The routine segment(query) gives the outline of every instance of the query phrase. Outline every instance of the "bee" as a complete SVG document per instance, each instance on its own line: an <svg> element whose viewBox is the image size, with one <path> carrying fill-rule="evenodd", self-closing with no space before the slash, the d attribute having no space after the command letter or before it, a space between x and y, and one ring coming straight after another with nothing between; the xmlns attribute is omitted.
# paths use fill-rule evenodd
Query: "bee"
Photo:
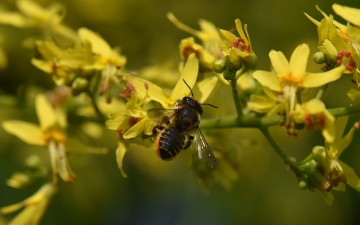
<svg viewBox="0 0 360 225"><path fill-rule="evenodd" d="M203 159L210 168L217 168L217 161L211 149L199 128L200 119L203 112L202 105L208 105L212 107L219 108L210 104L198 102L194 97L192 90L183 78L184 83L190 90L192 97L187 96L177 100L173 108L169 109L161 109L155 108L148 110L148 116L151 118L157 118L157 123L152 130L153 134L151 135L145 135L144 138L156 136L155 143L155 152L162 160L171 160L177 156L181 151L189 148L193 141L195 142L198 158Z"/></svg>

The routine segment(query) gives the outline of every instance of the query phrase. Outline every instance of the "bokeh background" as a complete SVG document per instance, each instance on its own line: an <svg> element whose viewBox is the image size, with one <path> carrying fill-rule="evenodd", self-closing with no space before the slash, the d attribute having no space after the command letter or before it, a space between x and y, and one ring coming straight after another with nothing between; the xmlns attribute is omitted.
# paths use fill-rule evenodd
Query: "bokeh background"
<svg viewBox="0 0 360 225"><path fill-rule="evenodd" d="M229 133L230 139L239 145L241 162L238 181L234 183L232 190L224 190L220 185L212 185L207 192L201 188L191 172L178 158L170 163L158 160L151 149L136 149L129 152L124 161L124 167L129 176L126 180L121 176L115 160L116 136L110 132L104 133L105 143L111 150L109 154L104 156L70 156L71 166L78 176L76 182L71 185L60 183L60 192L43 219L42 224L60 225L65 224L179 224L206 224L211 225L224 224L360 224L360 194L350 188L344 193L334 192L335 201L333 206L326 205L319 193L299 190L294 174L286 169L282 161L258 131L251 129L224 130ZM67 14L64 23L73 28L86 27L99 33L112 46L121 46L123 54L127 56L127 69L136 70L148 66L169 64L176 68L179 61L178 45L181 39L190 35L179 30L167 20L166 15L170 10L182 22L198 30L197 20L201 18L211 21L221 29L233 29L235 19L240 18L243 23L247 23L253 47L259 61L257 69L270 69L268 53L271 49L281 50L288 58L296 46L304 42L309 44L312 53L315 53L318 39L315 25L304 16L303 11L321 21L322 16L315 8L316 3L323 11L335 15L330 6L334 3L360 8L360 2L356 0L340 0L336 2L325 0L312 1L254 0L185 0L181 1L163 0L64 0L58 1L66 6ZM16 96L23 85L30 80L45 89L52 89L53 85L51 78L34 68L29 62L34 53L23 48L20 44L24 38L33 35L33 31L0 25L1 44L7 53L9 64L6 70L0 71L0 94L10 96ZM16 190L5 185L5 181L15 171L21 171L23 162L26 157L35 153L46 159L47 154L45 149L26 145L15 137L7 134L0 129L0 206L8 205L22 200L36 191L38 186L25 190ZM299 138L286 137L284 129L272 128L272 132L276 139L287 153L299 159L305 157L314 145L323 145L323 140L319 132L300 131ZM346 96L346 91L350 86L350 77L344 77L330 87L323 98L328 107L348 105L349 101ZM6 106L6 99L0 97L0 120L11 119L20 119L36 122L35 114L22 109ZM360 173L359 135L356 135L350 148L342 154L342 159ZM0 6L7 10L16 10L15 0L0 0ZM310 61L308 70L314 72L320 71L320 66ZM144 159L152 157L156 163L147 165ZM45 6L54 1L42 0L39 3ZM334 17L339 21L344 22L340 17Z"/></svg>

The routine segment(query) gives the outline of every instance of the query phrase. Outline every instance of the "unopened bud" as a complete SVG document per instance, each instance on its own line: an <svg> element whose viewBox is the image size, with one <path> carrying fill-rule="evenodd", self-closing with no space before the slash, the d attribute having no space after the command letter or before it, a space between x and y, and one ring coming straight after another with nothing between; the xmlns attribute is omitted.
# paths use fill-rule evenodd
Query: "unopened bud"
<svg viewBox="0 0 360 225"><path fill-rule="evenodd" d="M315 63L320 64L321 64L325 63L326 59L326 57L325 53L324 53L320 51L321 52L316 52L313 56L313 58L315 62Z"/></svg>
<svg viewBox="0 0 360 225"><path fill-rule="evenodd" d="M234 79L235 75L235 72L231 70L227 69L223 71L223 73L224 79L229 80L230 80Z"/></svg>

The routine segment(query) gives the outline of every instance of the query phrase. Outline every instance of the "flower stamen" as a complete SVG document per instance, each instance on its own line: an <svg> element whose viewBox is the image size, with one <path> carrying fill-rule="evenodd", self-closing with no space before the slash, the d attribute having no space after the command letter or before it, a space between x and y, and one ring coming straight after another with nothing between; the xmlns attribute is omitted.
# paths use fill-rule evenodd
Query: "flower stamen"
<svg viewBox="0 0 360 225"><path fill-rule="evenodd" d="M339 52L336 59L336 62L338 66L343 65L346 67L346 70L351 71L353 71L356 67L356 63L352 56L350 52L345 50L343 50Z"/></svg>

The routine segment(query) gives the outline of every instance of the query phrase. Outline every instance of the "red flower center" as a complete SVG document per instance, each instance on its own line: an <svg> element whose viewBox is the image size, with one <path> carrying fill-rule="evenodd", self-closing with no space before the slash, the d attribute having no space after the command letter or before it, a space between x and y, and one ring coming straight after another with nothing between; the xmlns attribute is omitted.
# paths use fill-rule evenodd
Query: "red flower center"
<svg viewBox="0 0 360 225"><path fill-rule="evenodd" d="M322 114L313 115L309 114L306 114L304 124L305 122L305 124L309 130L315 130L317 129L325 126L325 116Z"/></svg>
<svg viewBox="0 0 360 225"><path fill-rule="evenodd" d="M356 67L356 63L351 55L351 53L349 51L343 50L339 52L337 56L337 65L339 65L339 66L343 64L349 72L355 69Z"/></svg>
<svg viewBox="0 0 360 225"><path fill-rule="evenodd" d="M196 56L199 60L200 54L200 52L196 50L195 50L190 46L188 46L184 48L182 52L182 55L185 60L187 60L190 54L195 53Z"/></svg>
<svg viewBox="0 0 360 225"><path fill-rule="evenodd" d="M244 52L249 53L250 53L250 46L246 45L244 39L239 38L235 40L232 43L231 47L237 48L238 49Z"/></svg>

